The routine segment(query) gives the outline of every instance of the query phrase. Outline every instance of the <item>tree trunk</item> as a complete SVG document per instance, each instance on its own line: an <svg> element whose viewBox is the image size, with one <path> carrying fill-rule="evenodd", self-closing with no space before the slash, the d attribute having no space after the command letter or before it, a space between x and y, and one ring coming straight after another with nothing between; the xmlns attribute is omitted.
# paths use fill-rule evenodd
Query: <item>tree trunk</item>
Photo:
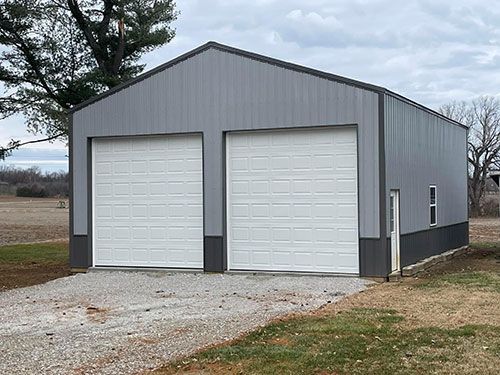
<svg viewBox="0 0 500 375"><path fill-rule="evenodd" d="M477 217L481 215L481 211L480 200L479 198L471 194L469 197L470 199L470 216L473 217Z"/></svg>

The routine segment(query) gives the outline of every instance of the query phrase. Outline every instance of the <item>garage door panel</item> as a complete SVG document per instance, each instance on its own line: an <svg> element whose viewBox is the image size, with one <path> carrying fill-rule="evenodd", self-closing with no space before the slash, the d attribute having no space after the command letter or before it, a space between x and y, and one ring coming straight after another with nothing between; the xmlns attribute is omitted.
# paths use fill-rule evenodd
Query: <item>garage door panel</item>
<svg viewBox="0 0 500 375"><path fill-rule="evenodd" d="M203 233L202 156L201 135L166 136L101 139L94 140L94 253L95 265L120 266L195 268L203 268Z"/></svg>
<svg viewBox="0 0 500 375"><path fill-rule="evenodd" d="M295 254L290 251L283 251L275 250L272 252L273 260L273 264L274 264L278 267L286 267L289 265L290 259Z"/></svg>
<svg viewBox="0 0 500 375"><path fill-rule="evenodd" d="M233 133L227 136L228 235L229 267L235 269L358 273L358 228L356 129L319 129Z"/></svg>
<svg viewBox="0 0 500 375"><path fill-rule="evenodd" d="M114 261L118 264L127 264L130 260L130 248L126 247L124 247L116 246L112 248L113 256L113 261Z"/></svg>

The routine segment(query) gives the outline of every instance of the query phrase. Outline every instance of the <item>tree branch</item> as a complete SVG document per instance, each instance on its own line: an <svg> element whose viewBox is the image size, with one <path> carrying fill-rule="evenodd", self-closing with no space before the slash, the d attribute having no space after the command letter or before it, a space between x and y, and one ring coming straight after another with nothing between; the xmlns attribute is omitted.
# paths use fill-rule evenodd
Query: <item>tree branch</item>
<svg viewBox="0 0 500 375"><path fill-rule="evenodd" d="M38 62L34 55L32 54L31 49L28 45L15 29L10 24L9 27L5 27L12 36L13 36L17 43L16 47L25 55L26 61L30 66L35 74L38 80L40 85L47 93L52 99L64 108L68 108L65 104L60 102L60 100L47 83L43 74L40 70Z"/></svg>
<svg viewBox="0 0 500 375"><path fill-rule="evenodd" d="M80 9L77 0L67 0L68 5L72 14L76 21L80 29L84 34L86 39L90 46L97 63L99 67L103 72L107 71L104 59L103 58L103 52L100 47L92 33L88 25L84 15Z"/></svg>
<svg viewBox="0 0 500 375"><path fill-rule="evenodd" d="M119 44L116 52L114 58L113 69L113 73L117 75L123 58L125 46L125 28L124 21L122 18L118 23Z"/></svg>
<svg viewBox="0 0 500 375"><path fill-rule="evenodd" d="M12 140L6 147L0 147L0 160L4 160L6 156L9 156L12 151L26 145L31 144L44 142L51 141L66 135L66 133L65 132L61 132L54 135L41 139L33 140L24 142L16 141Z"/></svg>
<svg viewBox="0 0 500 375"><path fill-rule="evenodd" d="M99 35L99 40L101 44L103 44L106 38L106 36L111 18L113 5L113 1L111 0L103 0L104 4L103 18L102 19L100 23L98 35Z"/></svg>

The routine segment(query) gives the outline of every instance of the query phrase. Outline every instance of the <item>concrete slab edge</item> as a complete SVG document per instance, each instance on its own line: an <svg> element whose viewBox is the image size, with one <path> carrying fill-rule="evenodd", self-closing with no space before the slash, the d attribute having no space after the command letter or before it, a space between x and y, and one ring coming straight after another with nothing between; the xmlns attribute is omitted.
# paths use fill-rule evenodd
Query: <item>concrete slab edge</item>
<svg viewBox="0 0 500 375"><path fill-rule="evenodd" d="M73 267L69 269L72 274L82 273L86 273L88 272L88 268L83 268Z"/></svg>
<svg viewBox="0 0 500 375"><path fill-rule="evenodd" d="M223 273L229 275L241 275L264 276L286 276L299 277L304 276L327 277L337 277L356 278L360 278L359 274L338 273L306 272L299 272L283 271L263 271L241 270L230 270Z"/></svg>
<svg viewBox="0 0 500 375"><path fill-rule="evenodd" d="M198 273L204 273L203 269L196 269L166 268L144 267L113 267L96 266L94 267L89 267L88 272L139 272L144 273L142 272L157 273L167 274L182 273L191 273L189 274Z"/></svg>

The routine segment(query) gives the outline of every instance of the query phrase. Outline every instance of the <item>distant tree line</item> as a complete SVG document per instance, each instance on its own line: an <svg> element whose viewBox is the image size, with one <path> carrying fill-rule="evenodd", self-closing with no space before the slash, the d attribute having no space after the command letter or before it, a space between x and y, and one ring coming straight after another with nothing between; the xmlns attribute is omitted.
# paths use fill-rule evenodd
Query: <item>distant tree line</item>
<svg viewBox="0 0 500 375"><path fill-rule="evenodd" d="M14 193L18 196L29 197L57 197L55 196L65 197L69 195L69 174L63 171L55 172L48 172L42 173L41 169L35 166L27 169L23 169L10 166L0 166L0 183L2 183L0 192L5 193Z"/></svg>

